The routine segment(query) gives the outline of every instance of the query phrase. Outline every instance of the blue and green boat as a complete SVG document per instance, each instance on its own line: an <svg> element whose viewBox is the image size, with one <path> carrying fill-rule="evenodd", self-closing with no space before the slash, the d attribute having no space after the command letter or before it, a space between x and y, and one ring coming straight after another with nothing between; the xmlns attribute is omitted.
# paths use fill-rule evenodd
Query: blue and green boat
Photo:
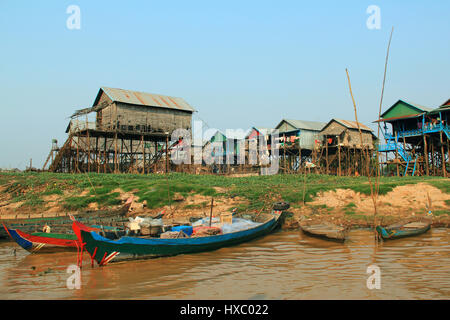
<svg viewBox="0 0 450 320"><path fill-rule="evenodd" d="M83 249L87 251L90 255L92 260L95 260L101 267L113 261L130 260L151 258L165 256L194 253L213 250L246 242L266 235L274 231L281 223L283 212L279 211L275 211L271 213L264 213L256 216L253 220L254 224L249 225L249 228L233 232L219 234L215 235L193 237L173 238L139 237L125 236L115 240L103 237L96 232L83 230L83 225L75 220L73 227L75 234L79 235L80 239L83 244Z"/></svg>
<svg viewBox="0 0 450 320"><path fill-rule="evenodd" d="M428 231L431 227L431 222L423 222L418 221L414 222L411 222L392 225L387 227L377 226L376 230L379 236L384 240L396 239L401 238L419 235L424 233Z"/></svg>

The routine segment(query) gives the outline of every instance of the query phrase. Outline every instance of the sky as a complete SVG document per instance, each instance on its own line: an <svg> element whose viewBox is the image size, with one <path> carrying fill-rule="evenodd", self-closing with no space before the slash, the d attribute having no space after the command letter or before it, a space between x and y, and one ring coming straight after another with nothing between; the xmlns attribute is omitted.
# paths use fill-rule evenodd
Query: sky
<svg viewBox="0 0 450 320"><path fill-rule="evenodd" d="M345 71L348 67L360 122L377 129L373 122L378 116L387 45L392 26L394 27L382 109L386 110L399 99L435 108L450 98L449 76L450 72L450 1L391 0L317 1L195 1L101 1L63 0L45 1L0 0L0 168L26 168L31 158L35 167L41 168L50 150L52 139L57 139L61 147L67 137L65 131L71 114L77 109L91 107L100 87L104 86L181 97L196 109L193 120L203 120L205 128L245 130L253 126L275 127L283 118L327 122L333 118L355 120L354 111ZM66 13L71 4L80 8L80 29L69 29L66 21L73 22L73 12ZM372 5L379 7L378 21L367 8ZM367 20L380 22L379 29L368 29Z"/></svg>

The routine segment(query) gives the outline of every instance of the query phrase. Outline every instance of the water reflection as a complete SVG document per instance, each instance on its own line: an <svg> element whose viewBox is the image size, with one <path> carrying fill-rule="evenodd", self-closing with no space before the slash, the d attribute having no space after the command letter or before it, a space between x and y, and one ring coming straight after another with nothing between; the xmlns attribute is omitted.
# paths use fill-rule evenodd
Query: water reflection
<svg viewBox="0 0 450 320"><path fill-rule="evenodd" d="M309 237L299 232L278 232L252 242L211 252L131 262L116 263L103 268L91 268L89 255L85 254L82 272L82 285L80 290L68 290L65 282L69 276L66 272L68 266L76 263L76 254L64 252L51 254L31 255L23 250L18 250L13 255L14 243L0 242L0 299L7 299L446 299L450 298L450 262L449 231L445 229L432 229L432 231L417 237L375 244L372 230L354 230L349 233L350 240L343 244ZM366 288L367 266L375 264L381 268L381 290L370 290Z"/></svg>

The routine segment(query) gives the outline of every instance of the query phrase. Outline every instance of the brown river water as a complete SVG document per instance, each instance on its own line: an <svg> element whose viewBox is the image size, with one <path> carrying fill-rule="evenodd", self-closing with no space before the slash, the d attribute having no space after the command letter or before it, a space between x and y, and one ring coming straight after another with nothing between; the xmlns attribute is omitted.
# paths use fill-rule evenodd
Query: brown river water
<svg viewBox="0 0 450 320"><path fill-rule="evenodd" d="M29 254L14 243L4 241L0 242L0 299L296 299L450 299L450 262L449 229L435 228L424 235L375 244L372 230L351 230L347 243L342 244L309 237L298 231L280 231L251 242L210 252L146 260L114 263L104 267L91 268L89 255L85 254L81 274L81 289L68 289L66 282L70 275L66 272L69 265L76 264L76 252L66 252L43 254ZM380 268L381 288L369 290L366 283L369 275L366 268L373 264Z"/></svg>

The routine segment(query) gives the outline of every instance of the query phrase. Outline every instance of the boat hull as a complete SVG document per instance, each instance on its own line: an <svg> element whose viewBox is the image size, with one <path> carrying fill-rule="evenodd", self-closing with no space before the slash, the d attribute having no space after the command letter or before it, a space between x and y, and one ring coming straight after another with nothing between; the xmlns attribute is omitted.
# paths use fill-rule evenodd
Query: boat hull
<svg viewBox="0 0 450 320"><path fill-rule="evenodd" d="M347 237L347 233L345 229L341 228L331 229L333 228L315 228L314 226L304 225L300 225L301 229L306 235L325 240L337 242L345 242L345 241Z"/></svg>
<svg viewBox="0 0 450 320"><path fill-rule="evenodd" d="M268 234L274 230L279 226L280 218L281 214L274 215L272 219L254 228L236 232L211 236L173 239L147 238L123 237L117 240L112 240L105 238L94 232L79 230L80 227L78 222L74 222L74 232L80 234L84 247L96 262L102 266L107 264L112 261L134 260L193 253L215 250L224 247L240 244Z"/></svg>

